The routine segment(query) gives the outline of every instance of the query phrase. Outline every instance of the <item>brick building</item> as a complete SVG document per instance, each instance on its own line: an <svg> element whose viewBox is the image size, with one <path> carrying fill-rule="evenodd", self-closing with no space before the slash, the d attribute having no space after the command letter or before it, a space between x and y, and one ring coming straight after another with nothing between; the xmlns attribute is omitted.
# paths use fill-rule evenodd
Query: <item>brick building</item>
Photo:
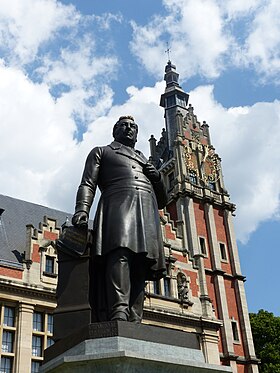
<svg viewBox="0 0 280 373"><path fill-rule="evenodd" d="M197 334L207 363L231 366L234 373L258 373L252 338L244 288L244 277L241 273L232 219L234 207L224 186L221 169L221 161L210 141L208 125L197 120L192 106L187 104L189 97L179 85L175 66L169 60L165 70L166 88L159 103L165 109L165 128L158 143L152 135L150 139L151 160L163 172L168 189L169 201L167 208L160 212L167 267L167 277L158 281L147 283L144 310L144 323L189 331ZM43 357L43 350L52 343L52 313L56 305L55 292L58 271L56 259L55 241L62 226L71 216L67 213L0 195L0 331L1 363L0 372L13 373L37 372Z"/></svg>

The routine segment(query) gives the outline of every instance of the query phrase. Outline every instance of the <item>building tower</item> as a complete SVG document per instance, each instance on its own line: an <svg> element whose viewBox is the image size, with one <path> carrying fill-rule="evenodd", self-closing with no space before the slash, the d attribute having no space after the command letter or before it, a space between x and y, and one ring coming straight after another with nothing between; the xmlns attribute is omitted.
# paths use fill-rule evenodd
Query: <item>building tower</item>
<svg viewBox="0 0 280 373"><path fill-rule="evenodd" d="M165 128L158 143L152 135L150 139L151 161L163 172L168 187L169 201L166 209L167 213L162 213L163 232L166 248L167 264L169 265L168 276L161 285L155 284L151 292L162 294L161 303L156 303L149 291L146 303L146 317L152 319L151 310L162 308L168 316L164 323L184 325L186 330L194 329L200 336L206 362L231 366L233 372L242 373L258 373L258 361L255 356L244 287L245 277L241 274L240 265L232 218L235 207L230 201L229 195L224 185L220 159L211 143L207 122L200 123L194 113L194 109L188 102L189 96L179 85L178 80L179 76L174 65L168 60L165 70L166 87L159 104L165 109ZM171 304L172 298L178 298L181 303L177 306ZM180 322L173 317L180 307Z"/></svg>

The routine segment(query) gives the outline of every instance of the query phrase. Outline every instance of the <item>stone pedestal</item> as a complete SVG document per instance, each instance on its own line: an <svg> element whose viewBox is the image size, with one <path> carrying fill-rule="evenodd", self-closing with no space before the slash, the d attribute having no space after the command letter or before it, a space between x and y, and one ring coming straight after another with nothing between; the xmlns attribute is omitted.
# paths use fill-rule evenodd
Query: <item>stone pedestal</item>
<svg viewBox="0 0 280 373"><path fill-rule="evenodd" d="M166 328L117 321L91 324L70 336L61 340L46 350L44 364L40 369L40 373L72 373L76 372L87 373L91 372L106 373L174 373L208 373L232 372L231 368L218 365L211 365L206 363L200 347L199 337L195 334Z"/></svg>
<svg viewBox="0 0 280 373"><path fill-rule="evenodd" d="M91 294L90 285L90 265L91 265L89 253L78 256L73 250L67 249L58 241L57 245L58 263L58 281L56 293L57 305L53 315L54 319L54 340L59 340L67 336L92 322L92 309L90 302L89 295Z"/></svg>

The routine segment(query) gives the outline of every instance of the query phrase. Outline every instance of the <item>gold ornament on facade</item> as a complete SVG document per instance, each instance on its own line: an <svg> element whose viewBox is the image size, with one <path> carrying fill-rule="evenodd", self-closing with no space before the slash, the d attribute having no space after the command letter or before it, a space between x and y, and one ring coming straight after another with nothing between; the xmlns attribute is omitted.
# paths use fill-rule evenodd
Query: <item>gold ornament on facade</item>
<svg viewBox="0 0 280 373"><path fill-rule="evenodd" d="M199 133L195 131L191 131L192 138L195 142L200 143L200 135Z"/></svg>
<svg viewBox="0 0 280 373"><path fill-rule="evenodd" d="M220 177L220 169L221 169L218 155L217 154L216 155L214 149L210 146L208 145L204 147L204 149L205 153L201 163L202 177L203 183L207 184L210 182L214 183L218 181Z"/></svg>
<svg viewBox="0 0 280 373"><path fill-rule="evenodd" d="M188 171L192 171L196 173L197 176L198 174L197 166L195 163L197 162L194 162L195 158L195 154L194 154L192 149L189 145L185 145L184 148L184 157L186 166Z"/></svg>

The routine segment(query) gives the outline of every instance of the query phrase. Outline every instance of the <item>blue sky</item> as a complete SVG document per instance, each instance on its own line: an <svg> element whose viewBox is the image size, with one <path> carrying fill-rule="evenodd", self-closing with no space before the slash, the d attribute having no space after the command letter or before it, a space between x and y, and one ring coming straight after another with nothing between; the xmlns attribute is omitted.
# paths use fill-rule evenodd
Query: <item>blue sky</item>
<svg viewBox="0 0 280 373"><path fill-rule="evenodd" d="M226 186L237 206L235 224L243 273L247 276L246 288L249 310L255 312L262 307L280 316L280 301L277 295L279 281L277 267L280 260L279 242L280 144L280 104L279 100L280 68L280 9L278 0L145 0L139 2L128 0L60 0L0 0L0 113L1 133L0 168L1 188L0 193L71 212L86 155L93 146L110 142L112 125L121 114L133 114L140 126L138 147L148 155L148 139L151 133L158 139L164 125L163 112L159 105L159 99L164 90L163 74L167 60L166 43L170 44L172 61L177 67L182 87L190 94L190 100L200 121L206 120L210 127L212 142L221 157Z"/></svg>

